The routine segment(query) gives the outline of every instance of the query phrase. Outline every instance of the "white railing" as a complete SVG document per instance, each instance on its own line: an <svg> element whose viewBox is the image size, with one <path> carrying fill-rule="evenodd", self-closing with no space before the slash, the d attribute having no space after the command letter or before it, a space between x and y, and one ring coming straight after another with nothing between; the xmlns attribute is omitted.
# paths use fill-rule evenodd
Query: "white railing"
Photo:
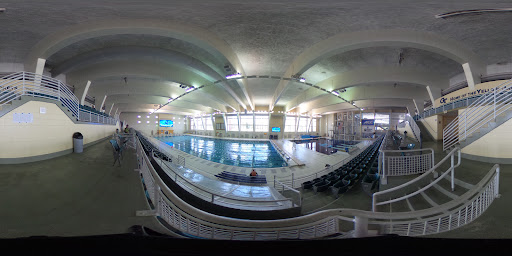
<svg viewBox="0 0 512 256"><path fill-rule="evenodd" d="M486 124L496 119L497 116L512 108L512 93L510 93L512 86L512 79L496 87L489 92L482 95L461 113L447 126L443 130L443 150L447 150L461 141L464 141L469 136Z"/></svg>
<svg viewBox="0 0 512 256"><path fill-rule="evenodd" d="M155 206L153 212L174 228L186 234L209 239L238 240L266 240L289 239L313 239L343 233L339 238L354 237L363 237L368 235L368 227L371 226L377 229L378 234L396 234L412 236L434 234L454 229L470 222L483 213L495 198L499 197L499 166L495 165L485 177L475 186L457 199L442 205L424 210L402 213L385 213L364 211L352 209L338 209L326 210L298 217L278 220L247 220L224 217L205 212L191 206L174 194L158 176L140 145L138 145L137 156L140 170L150 198ZM341 230L341 223L346 224L352 224L353 228L346 231Z"/></svg>
<svg viewBox="0 0 512 256"><path fill-rule="evenodd" d="M295 207L299 207L301 204L301 195L299 191L286 187L282 187L281 190L289 190L293 193L291 198L269 200L265 199L249 199L231 196L228 196L211 191L207 188L199 185L196 183L192 182L177 170L184 167L185 163L185 158L181 156L175 157L162 150L158 150L164 155L172 161L165 161L158 157L154 157L163 169L171 171L167 174L175 183L204 200L215 204L224 205L233 208L239 208L239 206L259 208L263 207L268 208L283 209Z"/></svg>
<svg viewBox="0 0 512 256"><path fill-rule="evenodd" d="M434 158L434 150L431 148L423 148L425 149L407 150L380 150L379 156L379 161L383 161L379 165L379 174L384 184L388 176L399 176L423 173L431 169L435 163Z"/></svg>
<svg viewBox="0 0 512 256"><path fill-rule="evenodd" d="M115 125L117 121L117 118L108 117L80 108L79 100L73 93L66 84L62 83L61 81L50 77L28 72L18 72L0 78L0 106L7 104L22 96L30 96L60 101L59 102L70 110L73 115L80 121L101 123Z"/></svg>
<svg viewBox="0 0 512 256"><path fill-rule="evenodd" d="M461 153L459 148L455 148L437 164L429 170L418 177L408 182L392 188L383 191L377 192L373 194L372 209L373 211L377 211L377 206L391 204L400 201L406 200L416 195L421 193L436 184L447 175L451 173L451 189L454 190L455 182L454 172L455 174L455 168L459 166L461 162ZM444 173L439 176L436 170L450 158L450 166ZM456 152L458 156L458 161L455 165L454 158ZM433 178L437 178L431 182L430 174L433 174Z"/></svg>
<svg viewBox="0 0 512 256"><path fill-rule="evenodd" d="M393 220L383 223L379 221L369 222L371 224L381 224L382 229L381 232L387 234L395 234L405 236L417 236L433 234L449 231L465 225L471 222L481 215L490 206L494 199L499 198L499 180L500 166L496 163L481 181L463 195L445 204L430 209L416 211L411 214L410 212L406 213L388 213L398 218L402 218L407 215L411 220ZM432 213L438 213L434 217Z"/></svg>
<svg viewBox="0 0 512 256"><path fill-rule="evenodd" d="M417 124L415 120L408 114L406 114L405 119L409 124L409 126L410 126L414 136L415 136L416 140L421 143L421 133L420 129Z"/></svg>
<svg viewBox="0 0 512 256"><path fill-rule="evenodd" d="M4 105L21 96L27 95L35 97L57 100L63 104L72 112L75 117L79 118L79 102L77 98L69 89L67 85L56 79L49 77L27 72L17 72L19 73L14 73L1 78L0 83L0 106Z"/></svg>

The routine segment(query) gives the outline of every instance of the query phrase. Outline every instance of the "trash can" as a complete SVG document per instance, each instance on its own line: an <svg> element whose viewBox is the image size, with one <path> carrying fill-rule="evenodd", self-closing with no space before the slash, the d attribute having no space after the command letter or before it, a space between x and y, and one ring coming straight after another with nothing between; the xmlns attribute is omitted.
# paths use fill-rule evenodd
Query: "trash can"
<svg viewBox="0 0 512 256"><path fill-rule="evenodd" d="M74 152L77 153L82 153L83 151L83 135L79 132L75 132L73 135L73 142Z"/></svg>

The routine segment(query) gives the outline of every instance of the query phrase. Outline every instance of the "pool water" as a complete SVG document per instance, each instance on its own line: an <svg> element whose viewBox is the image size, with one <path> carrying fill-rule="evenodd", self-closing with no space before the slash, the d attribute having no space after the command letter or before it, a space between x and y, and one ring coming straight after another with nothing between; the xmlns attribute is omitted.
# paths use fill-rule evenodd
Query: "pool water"
<svg viewBox="0 0 512 256"><path fill-rule="evenodd" d="M274 168L287 166L287 163L275 149L271 143L267 141L240 141L219 139L190 136L178 136L176 137L162 137L158 139L175 148L189 154L211 161L227 165L255 168Z"/></svg>

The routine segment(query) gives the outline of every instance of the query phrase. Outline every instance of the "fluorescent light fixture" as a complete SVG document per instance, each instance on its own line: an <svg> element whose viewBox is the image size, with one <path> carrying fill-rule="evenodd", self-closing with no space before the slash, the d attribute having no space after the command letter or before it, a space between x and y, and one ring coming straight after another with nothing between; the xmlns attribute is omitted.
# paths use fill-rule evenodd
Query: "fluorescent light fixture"
<svg viewBox="0 0 512 256"><path fill-rule="evenodd" d="M353 103L351 104L355 106L357 104Z"/></svg>
<svg viewBox="0 0 512 256"><path fill-rule="evenodd" d="M171 98L169 98L168 101L169 102L173 101L173 99Z"/></svg>
<svg viewBox="0 0 512 256"><path fill-rule="evenodd" d="M363 109L365 108L361 108L361 111L365 110Z"/></svg>
<svg viewBox="0 0 512 256"><path fill-rule="evenodd" d="M228 75L227 74L226 79L231 79L240 78L243 76L239 73L234 74Z"/></svg>
<svg viewBox="0 0 512 256"><path fill-rule="evenodd" d="M332 91L331 93L337 96L339 96L339 93L336 91Z"/></svg>
<svg viewBox="0 0 512 256"><path fill-rule="evenodd" d="M299 80L299 82L303 82L303 83L307 80L303 77L302 76Z"/></svg>
<svg viewBox="0 0 512 256"><path fill-rule="evenodd" d="M190 87L185 91L188 92L195 90L196 88L193 87Z"/></svg>

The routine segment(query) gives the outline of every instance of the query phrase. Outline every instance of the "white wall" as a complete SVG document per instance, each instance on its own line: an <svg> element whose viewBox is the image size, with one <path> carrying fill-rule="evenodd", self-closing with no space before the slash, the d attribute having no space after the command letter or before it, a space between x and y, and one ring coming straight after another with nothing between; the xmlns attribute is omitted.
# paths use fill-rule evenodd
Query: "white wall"
<svg viewBox="0 0 512 256"><path fill-rule="evenodd" d="M469 145L463 148L461 152L467 154L484 157L497 158L505 158L512 159L512 119L511 119L496 128L490 132Z"/></svg>
<svg viewBox="0 0 512 256"><path fill-rule="evenodd" d="M438 123L438 115L434 115L420 120L420 121L426 128L429 133L434 139L434 140L438 140L442 139L442 131L440 137L438 134L439 127Z"/></svg>
<svg viewBox="0 0 512 256"><path fill-rule="evenodd" d="M174 133L185 133L185 116L181 115L167 114L155 113L151 115L148 113L137 113L131 112L127 113L123 112L120 116L120 121L127 121L124 125L128 125L130 127L150 135L152 131L154 135L158 134L158 130L173 130ZM159 127L159 120L174 120L174 127L168 128ZM146 117L149 116L149 118Z"/></svg>
<svg viewBox="0 0 512 256"><path fill-rule="evenodd" d="M75 124L56 104L37 101L30 101L15 109L0 118L0 158L17 158L37 156L59 152L71 149L73 147L72 138L73 133L78 132L82 133L84 137L84 145L112 135L115 131L116 125L82 124ZM18 123L13 121L13 117L15 113L31 113L33 116L33 123ZM46 114L40 113L40 107L46 108Z"/></svg>

